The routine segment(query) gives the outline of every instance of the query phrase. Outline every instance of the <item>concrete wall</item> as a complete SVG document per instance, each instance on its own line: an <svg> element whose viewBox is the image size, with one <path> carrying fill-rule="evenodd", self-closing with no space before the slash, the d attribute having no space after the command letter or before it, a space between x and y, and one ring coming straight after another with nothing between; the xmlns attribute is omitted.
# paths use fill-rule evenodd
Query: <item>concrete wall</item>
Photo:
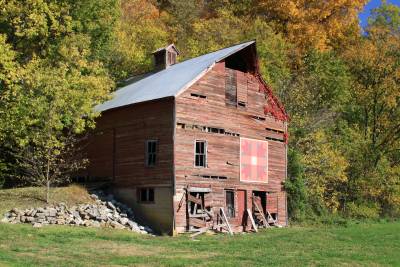
<svg viewBox="0 0 400 267"><path fill-rule="evenodd" d="M116 198L130 207L134 210L135 219L139 224L147 225L160 234L172 234L173 230L173 211L172 206L173 196L171 187L154 187L154 203L140 203L137 199L138 196L136 187L128 187L124 188L116 187L112 191Z"/></svg>

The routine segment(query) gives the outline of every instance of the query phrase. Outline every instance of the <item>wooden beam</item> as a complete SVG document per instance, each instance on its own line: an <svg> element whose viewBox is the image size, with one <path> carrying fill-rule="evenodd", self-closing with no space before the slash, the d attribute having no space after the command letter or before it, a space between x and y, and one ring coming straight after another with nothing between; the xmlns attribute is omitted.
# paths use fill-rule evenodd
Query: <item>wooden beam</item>
<svg viewBox="0 0 400 267"><path fill-rule="evenodd" d="M196 229L197 231L193 234L189 236L192 238L193 238L208 231L210 228L208 227L202 227L204 228Z"/></svg>
<svg viewBox="0 0 400 267"><path fill-rule="evenodd" d="M199 187L188 187L187 191L189 192L204 193L208 193L212 191L211 188L206 187L208 188L203 187L205 188Z"/></svg>
<svg viewBox="0 0 400 267"><path fill-rule="evenodd" d="M207 223L202 220L200 220L196 218L189 218L189 224L192 226L199 227L197 228L202 228L208 226L205 224Z"/></svg>
<svg viewBox="0 0 400 267"><path fill-rule="evenodd" d="M198 214L189 214L189 217L192 218L205 218L209 216L207 213L200 213Z"/></svg>
<svg viewBox="0 0 400 267"><path fill-rule="evenodd" d="M258 233L258 230L255 223L254 219L250 210L251 209L247 209L247 212L250 219L253 227L256 233L257 231Z"/></svg>
<svg viewBox="0 0 400 267"><path fill-rule="evenodd" d="M189 194L188 195L188 201L194 202L196 204L200 205L202 204L202 200L193 196Z"/></svg>
<svg viewBox="0 0 400 267"><path fill-rule="evenodd" d="M228 231L230 235L233 235L233 233L230 225L228 220L226 216L223 208L221 206L220 210L222 215L222 217L225 223L225 227L226 226Z"/></svg>

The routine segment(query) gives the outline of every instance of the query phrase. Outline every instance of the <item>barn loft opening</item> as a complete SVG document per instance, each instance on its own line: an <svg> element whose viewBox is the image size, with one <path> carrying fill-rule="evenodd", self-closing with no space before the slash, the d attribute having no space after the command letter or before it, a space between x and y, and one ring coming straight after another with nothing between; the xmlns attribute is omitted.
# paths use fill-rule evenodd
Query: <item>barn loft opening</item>
<svg viewBox="0 0 400 267"><path fill-rule="evenodd" d="M257 56L255 44L253 44L225 58L225 64L226 68L236 70L243 71L241 72L255 73L257 69Z"/></svg>

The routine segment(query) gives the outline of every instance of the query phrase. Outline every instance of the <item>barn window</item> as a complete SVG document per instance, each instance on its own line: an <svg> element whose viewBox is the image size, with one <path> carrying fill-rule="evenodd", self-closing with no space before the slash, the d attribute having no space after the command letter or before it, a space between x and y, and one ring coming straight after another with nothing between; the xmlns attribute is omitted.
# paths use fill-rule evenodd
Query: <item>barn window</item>
<svg viewBox="0 0 400 267"><path fill-rule="evenodd" d="M154 202L154 188L139 188L138 191L138 202L146 203L153 202Z"/></svg>
<svg viewBox="0 0 400 267"><path fill-rule="evenodd" d="M206 141L196 140L195 145L195 166L198 167L206 167L207 153L207 148Z"/></svg>
<svg viewBox="0 0 400 267"><path fill-rule="evenodd" d="M147 140L146 143L146 166L154 166L156 165L157 155L157 149L158 141L156 140Z"/></svg>
<svg viewBox="0 0 400 267"><path fill-rule="evenodd" d="M226 199L226 216L229 218L234 218L235 216L235 207L234 203L235 203L234 195L234 191L232 190L227 190L225 191Z"/></svg>

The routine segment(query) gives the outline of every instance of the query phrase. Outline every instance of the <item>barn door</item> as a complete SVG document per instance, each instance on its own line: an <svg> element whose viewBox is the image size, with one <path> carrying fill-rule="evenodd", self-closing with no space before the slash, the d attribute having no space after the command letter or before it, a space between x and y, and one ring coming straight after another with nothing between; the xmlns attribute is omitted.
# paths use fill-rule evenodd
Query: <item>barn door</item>
<svg viewBox="0 0 400 267"><path fill-rule="evenodd" d="M245 216L246 208L246 190L237 190L237 194L238 212L238 219L240 224L242 225L246 225L246 223L245 221L247 217Z"/></svg>

